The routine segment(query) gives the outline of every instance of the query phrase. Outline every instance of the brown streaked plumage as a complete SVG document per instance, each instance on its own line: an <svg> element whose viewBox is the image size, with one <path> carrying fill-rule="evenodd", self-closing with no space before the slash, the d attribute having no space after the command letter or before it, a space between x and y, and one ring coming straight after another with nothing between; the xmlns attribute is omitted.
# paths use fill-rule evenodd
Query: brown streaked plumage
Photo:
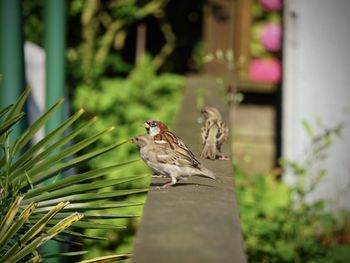
<svg viewBox="0 0 350 263"><path fill-rule="evenodd" d="M193 153L185 144L180 138L168 129L168 128L163 122L155 120L149 120L144 123L144 125L143 125L147 132L147 134L151 135L156 143L161 144L165 144L169 145L170 148L185 156L191 160L192 164L196 166L200 165L200 162L198 161Z"/></svg>
<svg viewBox="0 0 350 263"><path fill-rule="evenodd" d="M197 175L207 177L216 180L215 175L209 170L201 165L194 165L192 159L180 153L175 149L168 147L168 145L156 143L152 137L152 136L148 135L143 135L137 136L133 138L133 143L137 145L140 149L140 153L141 157L144 161L155 173L160 174L167 176L171 178L171 182L164 184L161 188L166 188L176 184L178 180L182 178L186 178L190 176Z"/></svg>

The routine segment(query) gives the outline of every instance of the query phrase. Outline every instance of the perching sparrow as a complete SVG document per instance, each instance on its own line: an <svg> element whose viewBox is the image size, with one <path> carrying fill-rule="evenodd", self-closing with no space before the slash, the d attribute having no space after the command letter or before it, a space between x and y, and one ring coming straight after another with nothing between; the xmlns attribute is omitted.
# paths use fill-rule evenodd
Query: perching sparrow
<svg viewBox="0 0 350 263"><path fill-rule="evenodd" d="M221 147L225 140L227 140L229 134L229 130L224 122L220 113L216 108L212 107L207 107L200 112L203 114L206 119L205 123L201 130L201 140L203 148L202 147L201 157L210 159L214 159L218 158L224 160L228 160L228 158L221 153Z"/></svg>
<svg viewBox="0 0 350 263"><path fill-rule="evenodd" d="M182 140L168 129L168 128L163 122L154 120L148 120L150 121L146 121L143 125L149 135L153 137L155 143L160 144L167 144L169 145L171 149L175 150L179 153L183 155L190 160L194 166L196 166L200 165L200 163L195 157L191 150L186 146Z"/></svg>
<svg viewBox="0 0 350 263"><path fill-rule="evenodd" d="M141 157L148 166L155 172L159 174L165 175L171 178L171 182L164 184L161 188L166 188L176 184L177 181L182 178L186 178L193 175L197 175L207 177L216 180L215 175L211 171L204 167L200 165L195 166L190 158L169 147L167 144L161 144L155 143L154 139L149 135L141 135L133 138L133 143L137 145L140 149L140 153Z"/></svg>

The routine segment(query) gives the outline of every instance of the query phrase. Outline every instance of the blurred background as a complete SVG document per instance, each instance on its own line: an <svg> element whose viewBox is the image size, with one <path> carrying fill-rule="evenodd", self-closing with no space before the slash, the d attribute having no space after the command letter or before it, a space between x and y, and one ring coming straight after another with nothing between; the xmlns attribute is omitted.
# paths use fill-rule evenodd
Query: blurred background
<svg viewBox="0 0 350 263"><path fill-rule="evenodd" d="M31 86L33 90L27 107L29 124L61 97L66 98L65 108L50 120L46 133L78 109L84 108L86 121L98 115L98 120L82 137L91 135L114 124L115 130L93 145L91 149L106 146L145 132L141 126L146 119L160 119L171 126L179 107L186 79L192 76L210 76L216 79L218 85L225 85L231 112L232 145L236 188L247 255L250 262L350 262L349 200L350 166L348 150L350 146L349 38L350 34L350 2L346 0L329 1L325 0L284 1L280 0L85 0L1 0L0 71L1 108L14 102L26 86ZM120 231L106 231L98 235L107 235L108 241L87 240L84 244L88 257L132 250L132 241L139 219L121 219L114 222L129 227ZM126 145L121 148L89 161L79 169L83 171L137 158L138 154L134 146ZM139 162L115 173L133 174L150 172L145 165ZM150 180L143 180L123 187L147 187ZM145 200L145 194L129 196L127 200ZM141 213L142 208L127 208L130 213ZM42 138L46 131L41 131L35 140Z"/></svg>

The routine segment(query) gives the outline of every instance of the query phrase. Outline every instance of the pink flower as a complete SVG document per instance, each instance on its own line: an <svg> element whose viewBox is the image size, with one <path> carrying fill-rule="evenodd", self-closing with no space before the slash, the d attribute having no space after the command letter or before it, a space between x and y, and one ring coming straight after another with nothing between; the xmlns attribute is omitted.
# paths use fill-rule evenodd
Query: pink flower
<svg viewBox="0 0 350 263"><path fill-rule="evenodd" d="M282 6L282 0L260 0L260 2L263 8L268 11L277 11L281 10Z"/></svg>
<svg viewBox="0 0 350 263"><path fill-rule="evenodd" d="M264 47L267 51L274 52L278 51L281 49L281 45L282 29L280 24L276 23L267 23L262 29L262 31L260 39Z"/></svg>
<svg viewBox="0 0 350 263"><path fill-rule="evenodd" d="M252 60L250 63L249 73L250 75L250 79L254 81L259 82L278 83L281 79L281 65L279 60L277 59L269 59L257 58Z"/></svg>

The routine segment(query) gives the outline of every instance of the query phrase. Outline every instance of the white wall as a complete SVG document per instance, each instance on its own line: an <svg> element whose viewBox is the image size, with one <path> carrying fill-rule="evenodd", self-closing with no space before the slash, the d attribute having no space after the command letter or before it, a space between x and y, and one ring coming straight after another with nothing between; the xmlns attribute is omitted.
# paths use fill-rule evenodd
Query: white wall
<svg viewBox="0 0 350 263"><path fill-rule="evenodd" d="M283 93L283 155L292 160L303 159L309 140L307 134L302 125L302 121L306 120L315 123L315 116L319 116L321 121L329 127L342 123L345 125L342 138L335 140L328 153L328 158L318 165L325 167L328 172L326 177L315 192L311 194L310 199L321 197L331 197L334 201L333 208L344 207L350 210L350 73L350 0L285 0L284 70ZM286 182L292 182L294 178L290 175L286 175Z"/></svg>
<svg viewBox="0 0 350 263"><path fill-rule="evenodd" d="M32 90L29 97L28 104L28 113L29 123L33 123L36 119L44 113L45 109L45 53L44 49L39 46L35 44L30 42L26 42L24 46L25 66L25 73L27 86L30 86ZM37 143L41 139L44 137L44 130L42 127L34 137L33 144Z"/></svg>

